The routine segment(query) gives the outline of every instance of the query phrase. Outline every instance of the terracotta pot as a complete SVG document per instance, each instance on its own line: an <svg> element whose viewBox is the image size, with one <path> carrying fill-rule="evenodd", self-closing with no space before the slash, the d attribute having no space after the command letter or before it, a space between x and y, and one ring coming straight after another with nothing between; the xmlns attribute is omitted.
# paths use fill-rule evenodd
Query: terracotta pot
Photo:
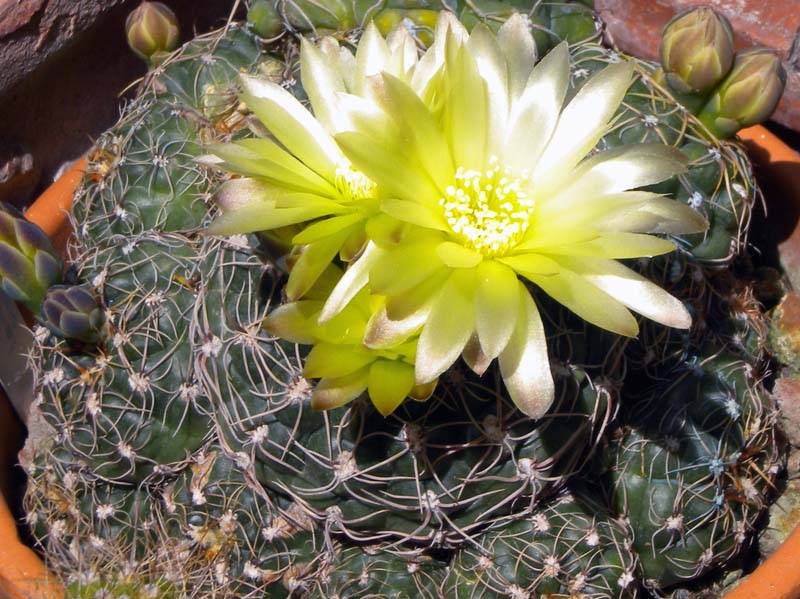
<svg viewBox="0 0 800 599"><path fill-rule="evenodd" d="M5 502L0 496L0 596L4 599L55 599L64 597L63 590L49 578L42 562L33 551L20 542L15 521ZM780 548L732 591L727 594L724 599L800 599L800 528L800 524ZM758 126L740 132L740 138L745 142L757 167L757 175L782 191L783 200L800 204L800 155L763 127ZM41 227L63 248L69 234L68 211L72 201L72 196L86 166L85 159L78 162L46 191L26 212L26 216ZM3 410L9 410L6 398L0 394L0 465L11 447L18 447L19 439L10 428L15 419L5 417ZM800 245L800 224L782 241L787 243L793 239Z"/></svg>

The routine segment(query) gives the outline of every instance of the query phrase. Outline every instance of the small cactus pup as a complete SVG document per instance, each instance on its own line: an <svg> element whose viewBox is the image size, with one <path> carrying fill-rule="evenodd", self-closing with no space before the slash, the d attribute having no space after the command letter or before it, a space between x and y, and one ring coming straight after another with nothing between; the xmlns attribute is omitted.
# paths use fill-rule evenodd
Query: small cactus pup
<svg viewBox="0 0 800 599"><path fill-rule="evenodd" d="M24 305L34 313L38 313L48 287L61 282L62 272L62 263L47 235L35 224L27 220L15 209L5 204L0 204L0 289L12 299Z"/></svg>
<svg viewBox="0 0 800 599"><path fill-rule="evenodd" d="M138 55L151 65L158 64L166 55L177 47L180 38L177 16L169 7L160 2L143 1L139 6L128 15L125 25L126 37L130 48Z"/></svg>
<svg viewBox="0 0 800 599"><path fill-rule="evenodd" d="M616 260L671 253L674 243L648 233L701 233L708 224L692 207L654 193L634 190L686 172L687 157L670 146L636 143L586 156L603 136L635 76L632 63L620 62L598 72L566 102L571 69L567 43L557 46L537 64L533 37L523 17L514 15L495 33L481 23L470 32L448 12L440 15L432 47L419 59L404 27L385 40L370 26L353 56L328 37L318 48L305 41L301 51L301 73L314 115L277 84L245 76L243 99L284 148L267 138L245 140L211 148L216 164L246 177L228 181L217 197L224 211L208 229L211 234L246 233L298 224L304 227L291 241L305 248L290 273L287 296L300 300L337 255L349 268L324 299L316 322L322 325L341 313L364 289L377 298L362 341L368 348L391 352L411 344L401 355L414 358L414 381L404 379L404 387L431 385L461 356L479 376L498 358L506 389L523 414L540 418L554 402L554 390L543 323L526 281L591 323L620 335L635 336L639 327L630 309L668 326L688 329L692 320L681 302ZM360 360L348 360L338 374L366 377L367 350ZM367 386L374 402L385 405ZM318 344L310 355L323 352Z"/></svg>

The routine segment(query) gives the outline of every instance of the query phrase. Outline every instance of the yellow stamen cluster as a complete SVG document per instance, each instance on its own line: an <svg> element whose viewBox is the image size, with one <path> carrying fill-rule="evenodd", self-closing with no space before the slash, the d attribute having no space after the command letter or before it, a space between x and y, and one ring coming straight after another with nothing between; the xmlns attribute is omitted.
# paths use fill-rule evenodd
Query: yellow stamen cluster
<svg viewBox="0 0 800 599"><path fill-rule="evenodd" d="M450 228L464 245L488 257L492 257L503 254L517 243L528 228L534 204L533 200L527 197L522 188L524 180L514 176L510 168L498 165L496 158L492 158L487 171L469 170L459 167L455 175L455 183L446 188L445 195L439 202Z"/></svg>
<svg viewBox="0 0 800 599"><path fill-rule="evenodd" d="M336 170L334 183L338 192L339 191L346 200L359 200L375 197L376 188L376 184L362 173L354 168L350 163L338 166Z"/></svg>

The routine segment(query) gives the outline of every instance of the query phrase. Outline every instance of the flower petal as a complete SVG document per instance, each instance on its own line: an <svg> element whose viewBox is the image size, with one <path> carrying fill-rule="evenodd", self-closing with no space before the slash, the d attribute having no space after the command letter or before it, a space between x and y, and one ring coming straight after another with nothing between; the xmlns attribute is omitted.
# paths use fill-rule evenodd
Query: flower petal
<svg viewBox="0 0 800 599"><path fill-rule="evenodd" d="M306 378L341 377L353 373L374 361L375 357L374 353L360 345L345 345L338 343L319 342L314 345L306 358L303 374Z"/></svg>
<svg viewBox="0 0 800 599"><path fill-rule="evenodd" d="M540 220L558 228L569 229L588 224L593 226L596 220L602 218L609 213L614 213L621 210L631 210L663 196L658 194L644 191L624 191L619 193L607 194L576 194L564 195L556 201L548 201L536 206L536 215Z"/></svg>
<svg viewBox="0 0 800 599"><path fill-rule="evenodd" d="M360 39L356 52L356 87L353 91L357 95L363 95L366 91L362 86L368 77L378 74L385 70L391 54L387 43L373 22L370 21Z"/></svg>
<svg viewBox="0 0 800 599"><path fill-rule="evenodd" d="M312 205L300 208L275 208L270 202L263 202L239 207L234 210L220 214L207 228L206 234L223 236L269 230L293 224L300 223L330 214L330 208L325 205Z"/></svg>
<svg viewBox="0 0 800 599"><path fill-rule="evenodd" d="M383 255L370 271L369 279L371 291L378 295L393 296L402 293L425 280L443 266L438 260L431 259L437 245L426 242L420 243L402 244L396 249Z"/></svg>
<svg viewBox="0 0 800 599"><path fill-rule="evenodd" d="M482 350L488 360L492 360L498 356L508 343L515 328L519 311L520 300L519 296L520 288L515 272L507 266L492 260L484 260L477 268L477 278L475 298L475 326Z"/></svg>
<svg viewBox="0 0 800 599"><path fill-rule="evenodd" d="M340 118L341 113L336 106L337 92L345 92L346 88L342 75L337 68L338 56L331 52L325 53L314 44L301 36L301 50L300 55L301 77L302 84L313 108L314 117L331 133L343 130L347 127L347 123ZM337 44L333 38L323 38L330 43Z"/></svg>
<svg viewBox="0 0 800 599"><path fill-rule="evenodd" d="M305 295L328 267L351 232L349 227L305 247L299 258L291 269L285 290L288 299L296 300Z"/></svg>
<svg viewBox="0 0 800 599"><path fill-rule="evenodd" d="M497 41L508 66L508 86L510 95L513 101L520 96L524 90L537 59L537 53L536 46L525 17L516 12L508 18L498 31L497 36Z"/></svg>
<svg viewBox="0 0 800 599"><path fill-rule="evenodd" d="M560 269L559 264L547 257L540 254L532 253L526 253L508 256L497 258L496 260L508 266L521 275L529 279L534 276L543 275L553 275L558 273Z"/></svg>
<svg viewBox="0 0 800 599"><path fill-rule="evenodd" d="M535 251L552 246L582 243L596 239L600 234L592 229L582 228L567 229L551 227L547 221L536 216L537 220L540 224L532 226L527 231L523 241L514 248L514 252L521 253Z"/></svg>
<svg viewBox="0 0 800 599"><path fill-rule="evenodd" d="M668 253L675 250L675 245L670 241L650 235L622 232L616 233L601 234L598 238L581 243L550 246L541 250L544 254L553 255L623 259L645 257L650 257Z"/></svg>
<svg viewBox="0 0 800 599"><path fill-rule="evenodd" d="M380 359L371 365L368 377L368 392L372 402L380 413L385 417L391 414L403 401L409 394L415 383L414 367L401 361Z"/></svg>
<svg viewBox="0 0 800 599"><path fill-rule="evenodd" d="M658 198L642 204L634 210L621 210L607 214L596 222L597 229L604 231L621 231L672 234L702 233L708 229L709 224L704 216L691 207L680 202L669 198Z"/></svg>
<svg viewBox="0 0 800 599"><path fill-rule="evenodd" d="M382 211L402 221L417 225L417 226L429 228L441 231L446 231L450 230L440 213L432 210L426 206L412 201L402 200L393 198L389 198L382 201L381 206Z"/></svg>
<svg viewBox="0 0 800 599"><path fill-rule="evenodd" d="M431 311L419 339L415 368L417 384L430 382L438 377L457 360L474 330L474 271L459 269L454 270L431 307Z"/></svg>
<svg viewBox="0 0 800 599"><path fill-rule="evenodd" d="M319 322L323 323L339 313L353 298L358 292L366 286L369 280L369 272L377 262L386 252L369 241L362 255L355 262L351 262L348 268L336 286L331 292L319 317Z"/></svg>
<svg viewBox="0 0 800 599"><path fill-rule="evenodd" d="M480 23L474 27L467 43L468 50L474 56L479 74L484 81L487 94L487 145L486 150L489 156L501 156L505 141L509 107L508 79L506 62L497 41L496 37L486 25Z"/></svg>
<svg viewBox="0 0 800 599"><path fill-rule="evenodd" d="M418 164L403 159L403 154L407 151L394 145L394 140L385 135L374 138L361 132L353 131L338 134L334 137L347 156L358 169L378 185L385 195L427 205L437 202L440 197L440 193L436 185L427 175Z"/></svg>
<svg viewBox="0 0 800 599"><path fill-rule="evenodd" d="M479 376L483 376L491 364L491 361L482 350L477 334L470 337L470 338L462 352L461 357L470 369Z"/></svg>
<svg viewBox="0 0 800 599"><path fill-rule="evenodd" d="M386 307L382 306L372 314L367 324L362 344L371 349L388 349L406 341L421 329L428 317L429 308L420 310L401 320L393 320L389 318Z"/></svg>
<svg viewBox="0 0 800 599"><path fill-rule="evenodd" d="M294 190L305 191L329 197L337 197L336 189L327 181L296 158L270 140L253 138L232 143L212 145L207 149L223 161L214 166L235 173L258 178Z"/></svg>
<svg viewBox="0 0 800 599"><path fill-rule="evenodd" d="M442 290L442 287L446 282L452 271L442 266L423 282L396 296L387 298L386 308L388 316L395 320L403 320L421 311L429 309Z"/></svg>
<svg viewBox="0 0 800 599"><path fill-rule="evenodd" d="M319 241L346 228L361 222L364 220L364 215L359 212L355 212L318 221L307 226L299 233L292 238L292 243L296 245L305 245Z"/></svg>
<svg viewBox="0 0 800 599"><path fill-rule="evenodd" d="M250 178L235 178L223 182L214 194L213 201L225 212L233 211L245 206L255 204L268 205L274 207L275 203L271 196L272 186Z"/></svg>
<svg viewBox="0 0 800 599"><path fill-rule="evenodd" d="M563 257L558 257L558 261L561 266L559 274L547 277L537 276L530 279L554 299L585 320L597 326L621 335L634 336L638 333L638 323L631 313L617 300L568 268L576 262Z"/></svg>
<svg viewBox="0 0 800 599"><path fill-rule="evenodd" d="M418 160L430 177L442 191L449 182L454 170L447 141L432 114L410 87L404 82L384 72L382 77L381 102L397 124L406 144L411 144Z"/></svg>
<svg viewBox="0 0 800 599"><path fill-rule="evenodd" d="M522 94L512 105L506 137L506 146L502 154L506 163L512 166L519 172L533 170L555 129L568 87L569 79L569 57L567 43L562 43L549 52L532 71Z"/></svg>
<svg viewBox="0 0 800 599"><path fill-rule="evenodd" d="M561 113L556 127L533 173L533 181L542 182L541 193L546 196L558 189L569 176L572 170L589 152L607 130L609 122L617 110L632 80L633 74L633 65L626 60L606 67L586 82Z"/></svg>
<svg viewBox="0 0 800 599"><path fill-rule="evenodd" d="M672 147L658 144L640 144L629 146L624 146L601 152L587 159L570 175L572 182L557 193L548 198L541 200L541 204L552 203L561 206L578 201L582 197L616 193L660 182L672 176L686 171L688 159L682 152Z"/></svg>
<svg viewBox="0 0 800 599"><path fill-rule="evenodd" d="M566 258L561 261L583 278L629 308L655 321L674 328L690 329L692 321L691 316L682 302L658 286L627 267L613 260L595 259Z"/></svg>
<svg viewBox="0 0 800 599"><path fill-rule="evenodd" d="M508 344L499 357L500 368L506 388L513 402L523 413L532 418L539 418L544 415L553 403L555 396L554 384L551 372L545 335L540 315L532 298L523 285L519 283L522 288L519 293L521 299L517 326Z"/></svg>
<svg viewBox="0 0 800 599"><path fill-rule="evenodd" d="M415 40L409 31L403 24L391 30L386 39L391 55L389 68L384 71L394 76L405 80L407 75L416 65L419 59L418 50Z"/></svg>
<svg viewBox="0 0 800 599"><path fill-rule="evenodd" d="M439 244L436 248L436 254L441 261L447 266L454 268L472 268L476 266L481 262L483 258L481 254L454 242L446 241Z"/></svg>
<svg viewBox="0 0 800 599"><path fill-rule="evenodd" d="M312 317L322 309L323 301L299 301L281 305L269 313L263 323L263 329L270 334L294 343L311 344L317 340L315 321Z"/></svg>
<svg viewBox="0 0 800 599"><path fill-rule="evenodd" d="M465 45L459 42L455 35L449 33L445 46L447 83L443 119L444 130L452 153L454 163L465 168L482 168L486 161L487 139L489 120L489 103L486 83L479 73L476 61Z"/></svg>
<svg viewBox="0 0 800 599"><path fill-rule="evenodd" d="M330 181L334 180L336 168L343 160L342 153L320 123L302 105L292 94L278 85L250 75L240 75L243 91L241 98L269 130L271 134L293 154L326 180Z"/></svg>
<svg viewBox="0 0 800 599"><path fill-rule="evenodd" d="M368 384L369 366L346 376L334 378L324 378L318 382L312 394L311 405L314 410L327 410L339 407L357 398L367 389Z"/></svg>

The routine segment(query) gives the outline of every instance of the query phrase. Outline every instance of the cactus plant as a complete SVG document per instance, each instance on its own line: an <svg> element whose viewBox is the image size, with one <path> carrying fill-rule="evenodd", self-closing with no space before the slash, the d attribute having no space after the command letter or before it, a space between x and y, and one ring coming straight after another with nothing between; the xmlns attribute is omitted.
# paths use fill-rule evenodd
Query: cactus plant
<svg viewBox="0 0 800 599"><path fill-rule="evenodd" d="M747 158L736 144L709 139L701 124L654 83L655 65L621 57L589 40L558 47L558 38L594 34L592 14L580 3L482 2L456 7L465 23L487 22L486 40L514 13L527 10L537 54L569 62L566 96L577 94L591 75L624 59L634 66L614 69L637 74L595 147L602 153L645 142L682 152L687 171L647 180L648 189L708 221L709 230L681 236L668 226L662 230L679 249L651 261L627 263L684 303L695 324L686 332L642 321L637 339L620 337L587 323L536 287L530 290L545 325L554 404L537 420L522 412L503 384L504 373L468 342L466 363L443 371L435 388L419 389L414 402L392 388L372 402L360 391L402 379L378 372L347 387L340 379L375 364L414 364L413 355L357 346L358 337L379 300L367 293L325 326L314 326L327 294L342 278L340 267L361 257L363 243L338 243L306 288L281 306L285 287L313 241L284 255L309 215L266 233L259 224L250 235L206 228L220 216L215 197L234 215L239 193L254 191L248 180L220 173L208 156L221 148L263 146L280 123L259 107L252 90L272 81L303 104L321 90L299 76L304 53L330 51L336 44L320 36L333 32L343 47L358 38L350 29L375 18L369 36L378 44L380 28L406 22L410 51L434 38L429 5L366 6L301 1L277 5L287 33L237 23L192 41L151 70L117 125L98 140L73 210L75 237L68 260L76 278L96 296L106 324L79 328L92 332L90 343L72 343L59 315L70 307L54 298L44 312L57 326L36 328L31 364L37 375L37 411L50 442L39 444L25 463L31 480L26 499L30 522L52 570L63 577L72 596L341 598L348 597L537 597L541 594L631 598L690 580L733 558L749 541L781 462L770 409L760 386L761 341L737 343L759 327L759 314L731 325L732 301L722 301L717 265L732 263L744 249L750 210L757 196ZM317 348L327 339L340 350L333 364ZM377 215L365 233L392 235ZM325 394L333 383L314 386L314 377L337 379L339 395ZM650 231L656 214L631 214ZM91 308L72 301L85 324ZM292 139L275 133L278 142L292 152ZM266 167L245 151L250 169ZM310 31L319 37L300 41L296 34Z"/></svg>

